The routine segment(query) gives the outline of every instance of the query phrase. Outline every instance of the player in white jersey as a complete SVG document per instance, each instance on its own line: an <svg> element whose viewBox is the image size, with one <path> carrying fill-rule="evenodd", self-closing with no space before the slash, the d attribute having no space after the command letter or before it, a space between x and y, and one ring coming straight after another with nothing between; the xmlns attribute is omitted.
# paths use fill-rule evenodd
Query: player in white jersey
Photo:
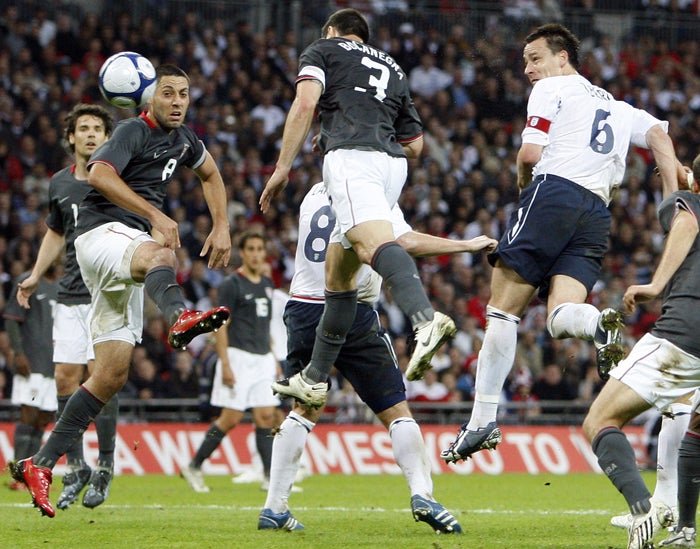
<svg viewBox="0 0 700 549"><path fill-rule="evenodd" d="M615 99L606 91L591 84L577 72L579 41L567 28L559 24L546 24L526 37L524 50L525 74L533 86L527 109L527 120L517 158L519 203L497 248L488 258L494 267L491 283L491 298L487 308L487 329L478 361L474 407L469 422L462 425L453 444L441 454L447 463L465 459L478 450L494 448L502 439L496 420L498 401L504 382L514 362L519 319L539 287L539 296L547 303L549 333L555 338L575 337L594 342L598 353L598 371L607 380L608 372L624 355L620 331L623 325L620 313L612 309L600 310L585 302L599 274L610 230L610 213L607 207L613 190L621 184L629 144L651 149L666 193L675 188L680 173L685 177L683 167L677 162L670 137L666 133L667 123Z"/></svg>
<svg viewBox="0 0 700 549"><path fill-rule="evenodd" d="M458 533L462 530L456 519L433 498L430 467L419 426L412 418L406 399L404 383L390 342L380 327L374 304L378 301L381 279L371 268L365 267L360 272L358 280L358 304L353 324L334 365L389 431L396 460L406 479L411 493L411 507L414 518L427 523L438 532ZM286 307L284 317L288 333L287 375L300 371L308 361L313 348L315 332L323 312L325 278L324 271L326 251L336 224L324 185L320 182L308 192L300 207L299 237L295 260L295 272L291 286L291 297ZM298 400L274 438L268 495L258 522L258 529L300 530L304 528L290 513L288 503L290 492L308 435L320 417L321 409L301 405ZM497 242L483 235L466 241L451 240L414 232L406 223L399 208L395 207L392 213L392 225L397 242L414 255L439 255L449 253L490 251Z"/></svg>

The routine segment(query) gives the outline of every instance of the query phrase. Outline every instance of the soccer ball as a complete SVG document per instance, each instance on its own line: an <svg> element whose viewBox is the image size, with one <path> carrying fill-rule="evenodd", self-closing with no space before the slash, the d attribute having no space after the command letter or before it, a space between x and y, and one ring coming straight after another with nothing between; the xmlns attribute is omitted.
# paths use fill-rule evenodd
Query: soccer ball
<svg viewBox="0 0 700 549"><path fill-rule="evenodd" d="M105 99L113 105L120 108L132 108L139 107L146 103L155 90L155 82L156 76L154 67L148 59L135 52L120 52L109 57L103 64L99 72L99 89Z"/></svg>

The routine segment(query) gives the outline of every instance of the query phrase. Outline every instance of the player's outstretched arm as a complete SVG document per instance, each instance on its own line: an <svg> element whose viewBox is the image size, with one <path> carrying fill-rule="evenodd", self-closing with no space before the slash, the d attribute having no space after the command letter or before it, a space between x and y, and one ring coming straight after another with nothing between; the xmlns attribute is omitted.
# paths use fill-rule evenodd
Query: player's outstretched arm
<svg viewBox="0 0 700 549"><path fill-rule="evenodd" d="M649 284L629 286L623 297L625 313L631 314L637 304L651 300L659 296L687 256L699 232L698 222L695 216L687 211L681 209L676 216L670 229L662 255L657 268Z"/></svg>
<svg viewBox="0 0 700 549"><path fill-rule="evenodd" d="M210 253L208 268L222 268L228 265L231 251L230 229L226 209L227 202L224 184L220 173L212 156L207 152L205 162L195 170L202 184L205 199L213 221L212 230L205 241L199 257L203 257Z"/></svg>
<svg viewBox="0 0 700 549"><path fill-rule="evenodd" d="M463 253L468 253L489 252L493 251L498 243L498 241L485 235L481 235L469 240L455 240L422 233L415 231L410 231L397 238L397 242L410 254L415 257L426 257L430 256Z"/></svg>
<svg viewBox="0 0 700 549"><path fill-rule="evenodd" d="M91 167L88 178L88 183L116 205L146 218L151 224L163 237L165 246L175 249L180 247L178 224L153 205L133 191L117 173L112 166L98 161Z"/></svg>
<svg viewBox="0 0 700 549"><path fill-rule="evenodd" d="M30 275L23 281L19 284L17 294L17 301L23 308L30 309L29 298L36 289L43 275L48 269L59 257L65 244L65 237L49 228L45 234L40 247L35 264Z"/></svg>
<svg viewBox="0 0 700 549"><path fill-rule="evenodd" d="M288 113L284 128L280 153L273 173L267 182L259 201L262 213L268 212L271 201L279 195L287 185L289 173L295 159L299 153L312 125L315 109L323 91L321 83L316 80L303 80L297 84L296 96Z"/></svg>
<svg viewBox="0 0 700 549"><path fill-rule="evenodd" d="M657 167L658 172L662 180L662 193L664 198L668 196L679 189L679 184L680 172L679 163L676 157L672 141L670 137L659 125L655 125L647 131L646 136L647 143L653 154Z"/></svg>

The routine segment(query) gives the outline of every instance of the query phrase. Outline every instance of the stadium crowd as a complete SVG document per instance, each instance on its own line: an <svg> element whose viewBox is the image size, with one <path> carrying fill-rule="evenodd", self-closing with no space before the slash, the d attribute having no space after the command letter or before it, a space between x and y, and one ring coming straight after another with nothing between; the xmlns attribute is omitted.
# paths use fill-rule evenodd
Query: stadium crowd
<svg viewBox="0 0 700 549"><path fill-rule="evenodd" d="M268 258L276 287L286 289L293 275L298 206L306 190L321 179L320 158L312 152L310 135L284 196L265 216L258 207L258 198L277 156L285 117L293 97L299 37L290 31L280 37L273 27L256 33L248 20L205 19L201 12L168 13L167 3L159 3L166 17L135 17L130 11L116 11L108 17L52 2L50 9L41 2L0 3L0 180L0 310L10 295L14 278L32 267L45 226L48 178L71 161L61 139L63 117L76 102L105 103L98 91L97 74L102 62L113 52L135 50L157 63L171 61L189 72L192 101L188 120L217 162L226 185L234 246L242 231L256 227L266 232L269 241ZM414 23L374 26L371 41L390 52L405 71L426 132L422 157L410 163L409 178L399 202L414 229L436 235L469 239L483 233L499 239L517 198L515 155L519 147L529 89L522 72L522 42L527 26L509 27L507 9L483 36L470 40L458 16L448 32ZM606 34L592 33L584 37L581 73L617 96L668 121L679 159L687 166L700 149L700 41L687 39L674 46L649 34L632 34L617 42ZM454 317L459 329L456 338L433 358L434 370L423 381L408 383L409 396L416 401L457 402L472 400L476 359L483 335L491 269L484 256L465 255L420 259L418 268L435 309ZM634 149L629 154L625 182L612 203L613 225L602 276L590 297L595 306L619 308L626 286L648 281L664 245L656 212L661 196L660 181L646 151ZM576 339L553 340L546 331L544 306L535 299L521 321L517 357L502 399L515 401L570 400L590 401L600 388L593 345ZM149 304L142 345L137 346L125 395L137 398L198 397L212 366L213 344L202 336L185 352L174 352L166 343L167 328L157 308ZM211 224L201 187L185 172L169 187L166 213L180 223L179 277L194 308L209 309L225 272L210 271L198 255ZM404 369L408 361L404 339L411 326L388 294L383 296L379 310L385 327L394 340L399 362ZM625 345L631 347L660 313L657 300L626 319ZM12 359L7 335L0 326L0 398L10 398ZM328 400L348 417L353 394L347 387ZM530 17L562 17L561 2L541 2L540 13ZM136 113L110 108L117 119ZM504 2L513 9L527 2ZM659 9L663 2L645 2Z"/></svg>

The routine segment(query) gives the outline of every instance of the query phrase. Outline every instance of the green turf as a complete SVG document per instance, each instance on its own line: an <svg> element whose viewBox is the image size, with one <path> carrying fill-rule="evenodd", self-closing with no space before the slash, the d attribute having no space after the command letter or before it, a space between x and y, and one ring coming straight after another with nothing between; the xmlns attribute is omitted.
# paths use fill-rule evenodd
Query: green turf
<svg viewBox="0 0 700 549"><path fill-rule="evenodd" d="M562 476L515 474L497 476L477 475L470 476L442 475L434 477L435 495L460 521L465 532L462 536L435 535L425 523L415 523L409 511L410 497L402 476L313 476L302 483L303 493L293 494L290 502L294 515L307 527L304 532L257 531L257 516L266 496L256 484L232 484L229 477L208 477L212 491L206 494L194 494L181 478L161 475L116 477L109 498L104 505L93 510L76 505L49 520L30 505L28 493L11 492L7 487L8 475L0 485L0 542L3 548L101 548L106 547L151 548L316 548L320 549L375 548L387 549L514 548L625 548L626 533L609 525L609 516L625 511L624 501L604 476L591 473ZM51 501L56 501L61 485L60 478L55 478ZM653 487L654 475L645 474L645 480Z"/></svg>

